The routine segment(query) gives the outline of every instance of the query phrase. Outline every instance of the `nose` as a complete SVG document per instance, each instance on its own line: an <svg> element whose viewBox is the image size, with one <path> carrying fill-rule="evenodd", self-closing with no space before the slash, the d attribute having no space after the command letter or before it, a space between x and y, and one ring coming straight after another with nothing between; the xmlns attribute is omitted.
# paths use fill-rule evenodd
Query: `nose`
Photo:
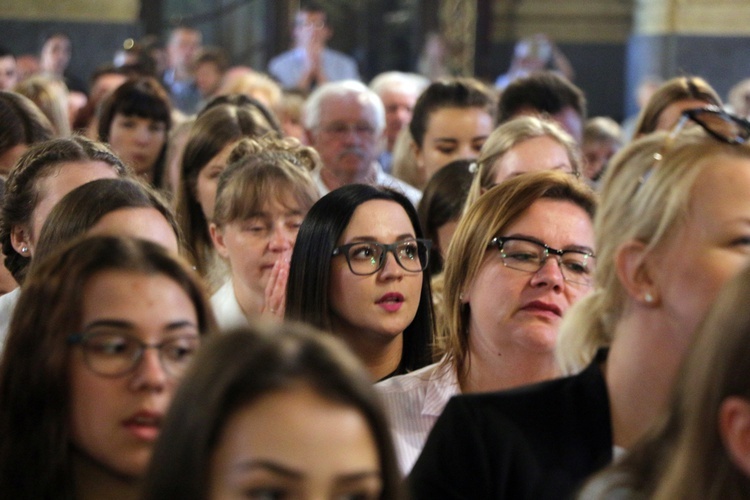
<svg viewBox="0 0 750 500"><path fill-rule="evenodd" d="M137 128L135 136L138 143L143 144L148 142L150 138L150 132L146 126L141 126Z"/></svg>
<svg viewBox="0 0 750 500"><path fill-rule="evenodd" d="M564 278L562 271L561 265L557 257L550 255L538 271L532 275L530 284L535 287L549 286L556 290L561 290L564 284Z"/></svg>
<svg viewBox="0 0 750 500"><path fill-rule="evenodd" d="M143 353L131 378L131 388L134 390L145 390L155 392L160 392L165 388L168 378L161 361L158 349L150 348L146 348Z"/></svg>
<svg viewBox="0 0 750 500"><path fill-rule="evenodd" d="M470 143L466 143L461 145L459 149L457 158L466 159L476 159L478 155Z"/></svg>
<svg viewBox="0 0 750 500"><path fill-rule="evenodd" d="M379 273L379 277L384 280L393 279L398 279L402 278L404 274L404 270L397 261L395 255L391 252L386 252L383 265Z"/></svg>
<svg viewBox="0 0 750 500"><path fill-rule="evenodd" d="M269 250L276 252L282 252L292 248L295 237L290 230L281 224L278 224L273 228L269 242Z"/></svg>

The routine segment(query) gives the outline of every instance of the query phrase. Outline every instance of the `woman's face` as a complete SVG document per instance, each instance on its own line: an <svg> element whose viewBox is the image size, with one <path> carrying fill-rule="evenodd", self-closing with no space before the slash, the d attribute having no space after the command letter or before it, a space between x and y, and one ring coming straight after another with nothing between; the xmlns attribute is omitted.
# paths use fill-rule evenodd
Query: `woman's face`
<svg viewBox="0 0 750 500"><path fill-rule="evenodd" d="M226 500L235 499L295 498L322 499L358 498L364 500L380 499L382 478L377 444L363 415L352 407L325 399L305 385L296 385L289 389L272 392L237 410L228 418L210 461L209 498Z"/></svg>
<svg viewBox="0 0 750 500"><path fill-rule="evenodd" d="M657 304L668 326L660 336L664 343L663 347L671 352L684 352L694 331L707 312L722 285L750 261L750 160L722 155L703 160L707 164L699 175L692 190L690 202L684 224L680 225L672 236L654 251L648 262L653 278Z"/></svg>
<svg viewBox="0 0 750 500"><path fill-rule="evenodd" d="M212 227L215 245L220 255L229 260L235 293L240 304L255 303L264 297L264 292L274 265L279 258L288 258L295 242L299 228L306 212L291 195L282 200L267 201L259 212L246 219L229 222L221 228Z"/></svg>
<svg viewBox="0 0 750 500"><path fill-rule="evenodd" d="M137 174L151 178L153 174L153 169L165 143L167 135L166 128L166 123L148 118L144 118L136 115L126 115L119 113L114 115L109 134L109 142L112 149L124 162L132 167Z"/></svg>
<svg viewBox="0 0 750 500"><path fill-rule="evenodd" d="M124 208L112 211L103 216L85 233L89 236L119 236L139 238L157 243L175 254L179 253L179 246L175 232L163 214L154 208L148 207Z"/></svg>
<svg viewBox="0 0 750 500"><path fill-rule="evenodd" d="M383 267L374 274L363 276L352 274L344 255L333 256L331 265L330 301L335 331L346 336L365 336L391 339L401 334L414 319L419 305L423 276L423 272L408 272L397 263L393 254L388 253ZM415 230L404 208L394 201L376 199L362 203L354 212L348 225L339 238L336 246L364 241L388 244L416 238Z"/></svg>
<svg viewBox="0 0 750 500"><path fill-rule="evenodd" d="M588 292L591 287L568 282L564 279L557 260L552 254L538 272L531 273L506 267L497 248L488 247L475 279L463 290L463 300L470 307L469 332L470 351L483 350L500 355L515 353L552 354L562 317L569 307ZM581 207L569 201L541 198L532 204L519 218L502 230L498 236L532 239L556 249L593 251L594 237L591 218Z"/></svg>
<svg viewBox="0 0 750 500"><path fill-rule="evenodd" d="M426 183L435 172L452 161L462 159L474 159L478 157L480 150L493 128L492 118L483 108L473 107L469 108L448 107L435 110L429 116L422 146L417 148L416 155L418 165L424 170Z"/></svg>
<svg viewBox="0 0 750 500"><path fill-rule="evenodd" d="M199 171L196 182L196 198L207 220L212 220L214 211L217 187L219 177L226 167L228 159L235 143L231 143L227 145L216 155Z"/></svg>
<svg viewBox="0 0 750 500"><path fill-rule="evenodd" d="M70 346L70 423L72 444L78 452L111 473L127 477L140 477L145 471L162 421L173 396L178 380L163 369L159 350L147 348L134 370L121 376L107 377L93 372L84 361L84 345ZM199 326L196 311L192 301L183 289L171 279L163 275L151 275L115 270L99 272L91 277L86 285L81 299L82 313L80 333L85 336L95 334L129 335L152 347L171 339L185 337L189 345L194 345L198 336ZM97 353L92 349L89 354Z"/></svg>
<svg viewBox="0 0 750 500"><path fill-rule="evenodd" d="M548 136L539 136L522 141L511 148L493 163L492 168L494 172L493 180L495 185L508 178L527 172L547 170L562 170L566 172L574 172L567 151L564 146L554 139Z"/></svg>

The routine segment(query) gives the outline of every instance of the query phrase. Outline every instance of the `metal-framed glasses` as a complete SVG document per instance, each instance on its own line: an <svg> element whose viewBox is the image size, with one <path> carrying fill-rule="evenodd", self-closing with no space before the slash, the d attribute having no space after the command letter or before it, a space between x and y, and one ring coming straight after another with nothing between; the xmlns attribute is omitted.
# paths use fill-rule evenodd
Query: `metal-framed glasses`
<svg viewBox="0 0 750 500"><path fill-rule="evenodd" d="M578 285L589 286L593 285L593 276L596 258L593 253L582 250L571 249L567 250L561 250L555 249L545 244L531 239L520 237L494 237L488 245L499 250L504 265L508 268L530 273L536 273L545 265L551 254L557 259L563 277L566 282Z"/></svg>
<svg viewBox="0 0 750 500"><path fill-rule="evenodd" d="M131 335L124 333L101 331L86 333L71 334L67 339L68 345L81 346L85 364L92 372L104 377L118 377L123 376L135 370L139 365L146 349L156 349L162 366L165 372L172 377L178 377L182 376L193 358L200 344L200 337L196 335L185 335L170 338L160 343L148 344Z"/></svg>
<svg viewBox="0 0 750 500"><path fill-rule="evenodd" d="M427 268L432 241L426 239L411 239L389 244L368 241L345 244L334 249L332 253L333 257L341 255L345 256L349 267L353 274L362 276L374 274L384 267L387 254L392 253L400 267L409 272L422 272Z"/></svg>

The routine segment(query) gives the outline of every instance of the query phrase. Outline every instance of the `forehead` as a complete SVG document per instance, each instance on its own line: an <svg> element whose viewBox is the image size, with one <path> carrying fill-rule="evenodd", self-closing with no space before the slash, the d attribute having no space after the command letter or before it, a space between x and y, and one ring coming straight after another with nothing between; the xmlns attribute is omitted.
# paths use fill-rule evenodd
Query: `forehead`
<svg viewBox="0 0 750 500"><path fill-rule="evenodd" d="M406 211L399 203L390 200L374 199L365 202L358 206L354 212L342 236L342 241L365 235L385 239L392 235L397 236L407 234L414 235L415 229Z"/></svg>
<svg viewBox="0 0 750 500"><path fill-rule="evenodd" d="M320 105L321 109L320 118L321 125L337 122L346 122L350 123L362 121L375 125L375 111L363 95L350 95L335 95L326 97L322 100Z"/></svg>
<svg viewBox="0 0 750 500"><path fill-rule="evenodd" d="M55 36L49 39L45 44L45 48L58 48L62 46L70 46L70 40L66 36L58 35L60 36Z"/></svg>

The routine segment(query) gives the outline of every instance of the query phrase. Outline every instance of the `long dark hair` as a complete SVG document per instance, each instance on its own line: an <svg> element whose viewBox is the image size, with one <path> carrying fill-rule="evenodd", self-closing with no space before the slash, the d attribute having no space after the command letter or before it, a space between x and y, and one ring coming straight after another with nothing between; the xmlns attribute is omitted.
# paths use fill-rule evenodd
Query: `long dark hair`
<svg viewBox="0 0 750 500"><path fill-rule="evenodd" d="M303 385L311 388L324 398L356 409L366 420L378 448L383 485L382 500L400 499L400 480L389 429L371 382L360 363L336 338L303 325L283 324L235 331L217 338L202 349L177 392L156 445L146 478L143 500L177 498L184 500L200 500L208 497L211 457L228 419L237 411L271 393Z"/></svg>
<svg viewBox="0 0 750 500"><path fill-rule="evenodd" d="M166 276L184 290L195 308L200 334L215 332L215 323L209 302L195 273L158 244L130 238L92 237L75 241L36 265L26 281L10 325L9 333L0 363L0 460L0 490L4 498L25 499L73 499L75 486L73 476L70 439L69 370L69 349L66 338L81 327L83 297L86 285L95 274L110 270Z"/></svg>
<svg viewBox="0 0 750 500"><path fill-rule="evenodd" d="M422 238L423 234L415 208L404 195L391 189L360 184L351 184L335 190L322 197L309 211L300 228L293 251L288 279L286 305L286 318L307 323L324 330L332 331L331 306L329 297L332 253L341 235L347 227L356 208L369 200L384 200L396 202L403 207L411 222L417 238ZM429 347L433 336L433 317L429 269L423 275L420 301L414 320L403 332L403 352L396 374L405 373L429 364L431 360Z"/></svg>

